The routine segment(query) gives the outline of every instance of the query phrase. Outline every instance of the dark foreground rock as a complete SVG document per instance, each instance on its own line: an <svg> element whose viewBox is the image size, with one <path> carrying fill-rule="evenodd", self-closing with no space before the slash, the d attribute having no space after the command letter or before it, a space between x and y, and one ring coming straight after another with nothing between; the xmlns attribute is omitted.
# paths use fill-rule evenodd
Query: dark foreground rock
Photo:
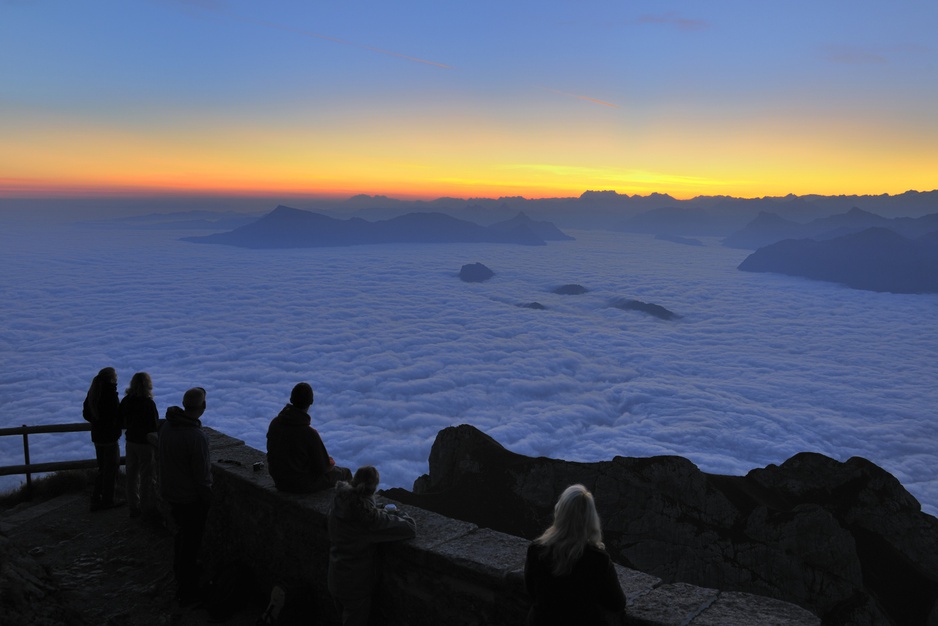
<svg viewBox="0 0 938 626"><path fill-rule="evenodd" d="M843 463L818 454L804 453L741 477L706 474L685 458L667 456L646 458L615 457L611 462L580 463L514 454L473 427L464 425L441 430L431 451L428 474L415 481L413 493L398 488L387 493L389 497L483 526L533 539L550 523L553 505L560 492L572 483L584 483L594 494L603 522L607 549L616 561L670 581L767 595L804 606L822 617L825 624L938 624L938 520L921 512L919 504L890 473L857 456Z"/></svg>

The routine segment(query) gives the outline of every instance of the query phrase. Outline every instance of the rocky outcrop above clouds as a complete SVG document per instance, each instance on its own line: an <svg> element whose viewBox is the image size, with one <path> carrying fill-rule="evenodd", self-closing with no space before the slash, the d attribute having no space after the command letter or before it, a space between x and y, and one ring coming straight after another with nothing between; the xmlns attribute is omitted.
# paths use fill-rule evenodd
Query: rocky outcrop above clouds
<svg viewBox="0 0 938 626"><path fill-rule="evenodd" d="M739 270L754 272L772 272L844 284L852 288L881 292L904 293L938 293L938 231L915 239L908 239L887 228L871 228L860 232L828 240L789 239L760 248L748 257L738 266Z"/></svg>
<svg viewBox="0 0 938 626"><path fill-rule="evenodd" d="M616 457L610 461L581 463L515 454L470 425L441 430L430 452L429 473L416 481L412 493L398 488L388 492L389 497L487 527L532 539L550 524L553 504L562 490L572 483L583 483L594 493L603 524L607 549L616 561L665 579L725 590L739 590L775 597L809 608L831 625L862 624L938 624L938 520L920 511L919 504L890 473L857 456L843 463L819 454L802 453L777 466L755 469L744 477L706 474L685 458L670 456L644 458Z"/></svg>
<svg viewBox="0 0 938 626"><path fill-rule="evenodd" d="M610 305L621 310L642 312L657 318L668 321L681 318L677 314L658 304L649 303L633 299L621 298L612 301Z"/></svg>
<svg viewBox="0 0 938 626"><path fill-rule="evenodd" d="M492 270L483 264L478 262L476 263L463 265L459 273L459 278L465 282L483 282L492 278L495 274Z"/></svg>
<svg viewBox="0 0 938 626"><path fill-rule="evenodd" d="M588 292L588 289L579 284L566 284L555 288L551 291L555 294L562 295L580 295Z"/></svg>
<svg viewBox="0 0 938 626"><path fill-rule="evenodd" d="M390 219L371 222L360 218L339 219L322 214L283 206L279 206L270 213L253 222L230 231L211 235L185 238L189 242L222 244L250 248L285 248L342 246L393 243L506 243L526 245L546 245L545 240L523 224L518 224L515 228L501 229L489 228L439 212L418 212L401 215Z"/></svg>

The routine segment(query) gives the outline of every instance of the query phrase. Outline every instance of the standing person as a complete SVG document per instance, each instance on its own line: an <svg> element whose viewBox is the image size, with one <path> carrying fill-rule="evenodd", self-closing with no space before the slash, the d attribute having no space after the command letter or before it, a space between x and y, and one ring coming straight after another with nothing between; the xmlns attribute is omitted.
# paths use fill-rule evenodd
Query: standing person
<svg viewBox="0 0 938 626"><path fill-rule="evenodd" d="M368 624L372 600L378 582L377 543L415 538L416 522L407 515L396 511L386 511L375 503L374 494L380 481L378 470L372 466L363 466L356 471L351 482L337 482L333 504L328 517L328 535L331 543L327 584L343 626L364 626Z"/></svg>
<svg viewBox="0 0 938 626"><path fill-rule="evenodd" d="M152 394L152 380L147 372L137 372L133 376L120 403L120 418L122 426L126 429L126 491L131 517L138 517L143 512L151 515L156 509L155 482L155 449L148 439L149 434L157 431L159 415Z"/></svg>
<svg viewBox="0 0 938 626"><path fill-rule="evenodd" d="M302 381L293 387L289 402L271 422L267 434L268 470L278 490L295 493L312 493L332 487L340 480L349 481L352 476L349 469L335 465L334 459L329 455L319 434L311 425L311 418L308 412L314 400L313 387Z"/></svg>
<svg viewBox="0 0 938 626"><path fill-rule="evenodd" d="M612 561L604 549L600 521L592 495L583 485L576 484L569 487L561 494L554 508L554 519L552 525L528 546L524 573L525 587L533 602L526 621L527 626L545 626L577 624L585 626L600 626L608 623L604 618L603 611L612 612L621 619L626 605L626 599L618 580Z"/></svg>
<svg viewBox="0 0 938 626"><path fill-rule="evenodd" d="M181 604L189 604L198 600L200 571L198 557L212 496L212 479L208 436L202 431L200 418L206 407L206 397L204 388L196 387L186 391L183 398L183 408L172 406L167 409L165 422L159 431L158 446L161 492L163 499L169 503L176 527L173 568L178 588L177 597Z"/></svg>
<svg viewBox="0 0 938 626"><path fill-rule="evenodd" d="M119 418L119 398L117 390L117 374L115 368L107 367L100 370L91 383L83 405L83 418L92 424L91 436L95 449L97 465L97 473L90 507L92 511L108 509L123 504L115 499L116 483L120 462L119 440L122 433Z"/></svg>

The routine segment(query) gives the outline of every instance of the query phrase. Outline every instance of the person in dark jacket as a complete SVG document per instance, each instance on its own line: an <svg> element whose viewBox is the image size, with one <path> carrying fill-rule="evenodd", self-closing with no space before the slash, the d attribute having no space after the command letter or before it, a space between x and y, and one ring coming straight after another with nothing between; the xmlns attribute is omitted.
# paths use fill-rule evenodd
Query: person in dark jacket
<svg viewBox="0 0 938 626"><path fill-rule="evenodd" d="M311 419L308 411L314 400L313 390L308 383L302 382L294 386L289 402L270 423L267 435L268 470L278 490L295 493L311 493L330 488L340 480L350 480L352 476L349 469L335 465L334 459L330 457L319 434L311 425Z"/></svg>
<svg viewBox="0 0 938 626"><path fill-rule="evenodd" d="M567 626L574 624L585 626L600 626L610 623L604 614L623 620L626 599L618 580L612 561L604 549L600 521L592 495L583 485L576 484L569 487L561 494L555 506L553 523L544 533L530 544L527 553L524 573L525 587L533 602L526 620L527 626Z"/></svg>
<svg viewBox="0 0 938 626"><path fill-rule="evenodd" d="M159 430L158 445L161 496L169 504L176 527L173 569L178 588L177 597L181 604L189 604L198 600L201 569L198 563L198 558L212 497L212 479L208 436L203 432L200 418L206 409L206 397L204 388L196 387L186 391L183 398L183 408L172 406L167 409L165 422Z"/></svg>
<svg viewBox="0 0 938 626"><path fill-rule="evenodd" d="M157 431L159 414L152 396L152 380L147 372L137 372L133 376L120 403L120 421L125 430L126 486L127 499L131 517L139 517L141 513L154 514L156 510L156 498L155 449L149 440L149 434Z"/></svg>
<svg viewBox="0 0 938 626"><path fill-rule="evenodd" d="M327 584L343 626L365 626L369 621L373 596L379 579L379 565L377 561L377 544L413 538L416 533L416 523L411 517L396 510L388 511L376 504L374 495L380 480L378 470L371 466L363 466L356 471L351 482L340 481L336 485L333 503L328 516L328 533L330 541L330 551Z"/></svg>
<svg viewBox="0 0 938 626"><path fill-rule="evenodd" d="M110 509L123 503L115 499L116 483L120 462L119 440L122 432L119 417L119 398L117 390L117 374L115 368L107 367L100 370L91 383L83 405L83 415L85 420L91 423L91 436L95 449L97 470L91 504L91 511Z"/></svg>

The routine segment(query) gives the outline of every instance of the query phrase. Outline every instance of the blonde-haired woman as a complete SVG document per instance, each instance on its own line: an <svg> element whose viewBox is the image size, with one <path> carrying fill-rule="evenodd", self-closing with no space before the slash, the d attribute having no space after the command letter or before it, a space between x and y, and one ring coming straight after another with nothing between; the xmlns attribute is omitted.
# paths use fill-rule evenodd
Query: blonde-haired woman
<svg viewBox="0 0 938 626"><path fill-rule="evenodd" d="M126 431L126 492L131 517L138 517L143 513L154 515L156 511L155 447L149 441L148 434L157 432L159 414L152 395L152 380L147 372L137 372L133 376L120 403L120 414L121 422Z"/></svg>
<svg viewBox="0 0 938 626"><path fill-rule="evenodd" d="M528 626L570 625L575 624L586 626L607 624L609 612L622 618L626 602L612 562L604 548L600 521L592 495L583 485L577 484L569 487L561 494L554 508L554 519L552 525L528 547L525 568L525 586L533 602L526 621Z"/></svg>

